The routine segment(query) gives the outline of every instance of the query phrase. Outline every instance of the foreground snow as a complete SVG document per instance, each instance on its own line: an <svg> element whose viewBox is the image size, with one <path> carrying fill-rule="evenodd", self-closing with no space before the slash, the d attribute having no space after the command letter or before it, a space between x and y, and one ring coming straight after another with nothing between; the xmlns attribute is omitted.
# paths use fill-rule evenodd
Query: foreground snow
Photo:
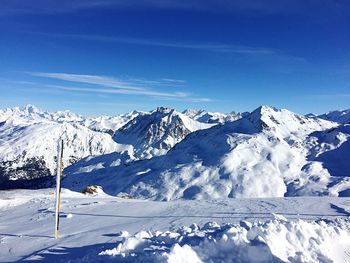
<svg viewBox="0 0 350 263"><path fill-rule="evenodd" d="M88 196L63 189L60 239L54 240L54 191L50 189L32 190L0 191L0 262L7 262L33 260L41 260L45 262L103 262L107 261L118 262L145 262L149 261L174 262L207 262L234 261L279 262L283 261L300 262L345 262L349 261L350 235L350 198L317 197L247 199L234 199L203 201L182 201L160 202L122 199L101 194L97 196ZM214 221L218 223L207 223Z"/></svg>
<svg viewBox="0 0 350 263"><path fill-rule="evenodd" d="M200 229L195 223L188 227L183 227L174 232L169 231L161 232L140 231L135 236L127 237L127 232L121 232L122 241L115 248L106 250L99 253L100 256L112 256L119 260L126 259L137 262L153 261L158 262L289 262L327 262L331 261L340 262L345 262L350 259L350 220L337 220L333 221L321 220L314 222L308 222L301 220L290 222L285 219L276 219L265 222L252 223L245 221L241 221L240 225L226 224L220 226L214 222L208 222Z"/></svg>

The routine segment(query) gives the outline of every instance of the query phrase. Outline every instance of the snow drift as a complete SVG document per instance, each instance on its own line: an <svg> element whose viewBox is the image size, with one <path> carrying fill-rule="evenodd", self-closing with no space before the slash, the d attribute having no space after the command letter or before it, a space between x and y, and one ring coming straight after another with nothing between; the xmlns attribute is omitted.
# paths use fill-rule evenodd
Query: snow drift
<svg viewBox="0 0 350 263"><path fill-rule="evenodd" d="M226 224L220 226L214 222L208 222L200 229L195 223L188 227L182 227L175 232L169 231L164 232L158 231L141 231L130 237L127 232L122 231L120 237L121 241L115 248L99 252L100 257L111 257L129 262L220 262L303 262L307 263L318 262L347 262L350 258L350 220L343 220L306 222L302 220L291 221L276 219L265 222L258 222L252 223L245 221L241 221L240 225Z"/></svg>

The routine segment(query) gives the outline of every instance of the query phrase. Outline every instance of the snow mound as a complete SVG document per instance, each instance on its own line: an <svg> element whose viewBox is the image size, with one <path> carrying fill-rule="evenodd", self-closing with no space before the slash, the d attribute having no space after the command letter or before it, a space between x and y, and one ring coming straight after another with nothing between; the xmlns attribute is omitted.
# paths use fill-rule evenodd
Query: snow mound
<svg viewBox="0 0 350 263"><path fill-rule="evenodd" d="M117 260L130 262L256 262L347 262L350 258L349 250L350 246L350 220L343 220L306 222L302 220L294 221L276 220L252 223L247 228L247 223L239 225L228 224L220 225L214 222L208 222L201 228L194 224L189 227L183 227L174 232L170 231L162 232L141 231L132 236L126 236L119 242L115 248L103 251L98 254L102 257L113 257Z"/></svg>

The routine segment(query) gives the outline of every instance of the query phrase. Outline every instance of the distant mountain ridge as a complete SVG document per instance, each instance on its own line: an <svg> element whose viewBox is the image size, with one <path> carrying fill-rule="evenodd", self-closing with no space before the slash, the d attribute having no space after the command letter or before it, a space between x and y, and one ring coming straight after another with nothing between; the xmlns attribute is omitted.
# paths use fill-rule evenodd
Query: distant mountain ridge
<svg viewBox="0 0 350 263"><path fill-rule="evenodd" d="M205 123L222 123L220 124L230 121L234 121L241 118L246 115L250 113L246 112L240 113L232 112L227 114L216 112L210 112L203 110L198 110L188 109L182 112L182 113L187 116L197 121Z"/></svg>
<svg viewBox="0 0 350 263"><path fill-rule="evenodd" d="M350 134L349 125L327 120L316 116L302 116L286 110L265 106L260 107L250 113L239 113L223 114L192 110L187 110L181 113L172 109L161 107L149 112L133 112L113 117L107 116L88 118L66 111L52 113L43 111L33 106L29 105L22 108L0 110L0 189L6 180L30 179L53 175L55 168L56 148L57 140L63 135L65 143L65 173L64 186L78 191L90 184L97 184L102 186L105 192L115 195L127 195L132 197L158 200L195 199L313 195L335 195L346 196L350 194L349 143Z"/></svg>
<svg viewBox="0 0 350 263"><path fill-rule="evenodd" d="M336 122L343 124L349 124L350 122L350 109L346 109L348 110L343 110L331 111L325 114L319 115L317 116L320 118Z"/></svg>
<svg viewBox="0 0 350 263"><path fill-rule="evenodd" d="M86 127L95 131L108 132L112 134L122 126L142 112L134 111L128 113L115 116L84 117L68 110L63 111L51 112L44 111L40 109L33 105L26 105L23 107L8 108L0 111L0 122L7 120L17 123L20 122L30 123L41 122L50 122L65 123L78 124Z"/></svg>

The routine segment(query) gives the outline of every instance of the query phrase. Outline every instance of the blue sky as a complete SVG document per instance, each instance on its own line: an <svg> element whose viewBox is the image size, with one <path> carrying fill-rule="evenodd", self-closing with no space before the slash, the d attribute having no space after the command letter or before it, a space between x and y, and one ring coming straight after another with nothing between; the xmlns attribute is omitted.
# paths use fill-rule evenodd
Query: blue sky
<svg viewBox="0 0 350 263"><path fill-rule="evenodd" d="M350 108L350 3L345 0L268 0L264 1L252 0L214 1L186 0L106 0L98 1L88 0L62 1L44 0L29 1L15 0L2 0L0 11L0 108L28 104L33 104L48 110L69 109L84 115L115 114L134 110L150 110L158 106L167 106L182 110L186 108L206 109L212 111L249 111L263 104L284 108L300 113L320 113L335 109Z"/></svg>

